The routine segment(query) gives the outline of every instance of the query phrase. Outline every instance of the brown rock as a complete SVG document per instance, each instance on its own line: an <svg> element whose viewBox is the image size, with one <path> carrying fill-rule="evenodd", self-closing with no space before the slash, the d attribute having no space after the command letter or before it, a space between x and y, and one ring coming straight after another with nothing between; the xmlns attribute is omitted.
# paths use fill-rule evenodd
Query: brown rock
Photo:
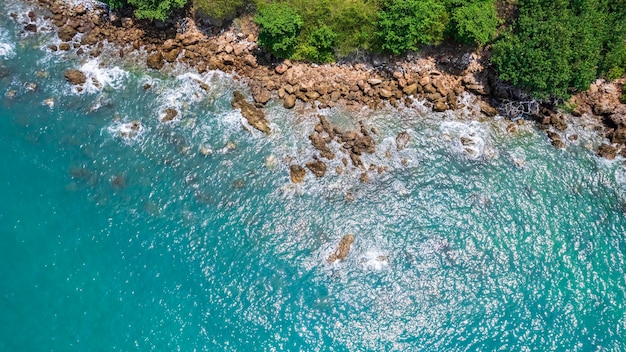
<svg viewBox="0 0 626 352"><path fill-rule="evenodd" d="M69 43L67 43L63 42L65 43L60 43L58 48L60 49L58 50L66 51L70 50L70 46Z"/></svg>
<svg viewBox="0 0 626 352"><path fill-rule="evenodd" d="M362 172L359 178L359 181L362 183L368 183L369 181L369 176L367 172Z"/></svg>
<svg viewBox="0 0 626 352"><path fill-rule="evenodd" d="M235 61L233 56L229 55L225 55L222 57L222 61L224 65L233 65Z"/></svg>
<svg viewBox="0 0 626 352"><path fill-rule="evenodd" d="M294 164L290 166L290 178L293 183L302 183L306 174L306 170L302 167L300 165Z"/></svg>
<svg viewBox="0 0 626 352"><path fill-rule="evenodd" d="M349 253L351 246L354 241L354 234L348 234L341 239L339 244L335 251L328 257L327 262L333 263L338 260L341 261L345 260L345 259Z"/></svg>
<svg viewBox="0 0 626 352"><path fill-rule="evenodd" d="M258 130L268 135L271 131L269 124L262 109L259 109L252 104L246 101L244 96L240 92L236 91L233 94L233 99L231 105L235 108L240 109L243 116L248 122L252 126Z"/></svg>
<svg viewBox="0 0 626 352"><path fill-rule="evenodd" d="M253 90L253 98L256 103L263 104L263 105L267 103L271 98L271 93L268 89L263 88L259 89Z"/></svg>
<svg viewBox="0 0 626 352"><path fill-rule="evenodd" d="M325 172L326 172L327 168L326 164L322 161L318 160L314 160L316 161L306 162L306 167L318 177L320 177L324 176Z"/></svg>
<svg viewBox="0 0 626 352"><path fill-rule="evenodd" d="M567 129L567 125L561 116L557 115L553 115L550 119L551 124L558 130L561 131L563 131Z"/></svg>
<svg viewBox="0 0 626 352"><path fill-rule="evenodd" d="M391 91L387 89L383 88L382 87L379 91L379 95L383 98L387 99L391 97L392 95Z"/></svg>
<svg viewBox="0 0 626 352"><path fill-rule="evenodd" d="M289 95L287 95L285 99L283 104L284 108L289 109L293 108L295 105L296 100L296 96L291 94Z"/></svg>
<svg viewBox="0 0 626 352"><path fill-rule="evenodd" d="M275 72L280 75L281 75L285 73L288 69L289 67L285 64L281 64L277 66L276 65Z"/></svg>
<svg viewBox="0 0 626 352"><path fill-rule="evenodd" d="M84 84L85 83L87 78L86 77L84 73L78 70L70 69L69 69L65 71L64 75L65 79L71 83L71 84L76 85Z"/></svg>
<svg viewBox="0 0 626 352"><path fill-rule="evenodd" d="M374 140L371 136L367 135L365 135L355 140L354 145L352 149L354 153L358 154L365 153L371 154L375 152L375 148L376 144Z"/></svg>
<svg viewBox="0 0 626 352"><path fill-rule="evenodd" d="M626 127L619 127L613 134L612 139L612 143L625 143L626 141Z"/></svg>
<svg viewBox="0 0 626 352"><path fill-rule="evenodd" d="M64 25L58 29L58 37L63 41L67 42L72 40L73 38L77 33L76 29L69 25Z"/></svg>
<svg viewBox="0 0 626 352"><path fill-rule="evenodd" d="M493 107L486 102L485 101L481 101L480 104L480 110L486 115L490 117L496 116L498 113L497 109Z"/></svg>
<svg viewBox="0 0 626 352"><path fill-rule="evenodd" d="M178 111L172 108L167 108L165 111L165 115L162 119L161 121L166 122L172 121L178 114Z"/></svg>
<svg viewBox="0 0 626 352"><path fill-rule="evenodd" d="M173 49L169 51L166 51L164 55L163 56L166 61L170 62L170 63L175 61L180 53L180 49L176 48Z"/></svg>
<svg viewBox="0 0 626 352"><path fill-rule="evenodd" d="M554 147L558 149L562 149L565 148L565 145L558 134L550 131L548 131L547 134L548 136L551 141L551 143Z"/></svg>
<svg viewBox="0 0 626 352"><path fill-rule="evenodd" d="M146 62L148 67L156 70L160 70L164 65L164 58L161 52L157 50L157 52L150 55L148 57Z"/></svg>
<svg viewBox="0 0 626 352"><path fill-rule="evenodd" d="M617 152L617 148L607 144L603 144L598 148L597 153L598 155L608 160L612 160L616 158Z"/></svg>
<svg viewBox="0 0 626 352"><path fill-rule="evenodd" d="M404 94L409 95L414 95L417 91L418 84L417 83L413 83L413 84L407 86L403 88L403 90Z"/></svg>
<svg viewBox="0 0 626 352"><path fill-rule="evenodd" d="M371 78L366 82L372 86L374 86L378 85L382 83L382 80L377 78Z"/></svg>
<svg viewBox="0 0 626 352"><path fill-rule="evenodd" d="M335 157L334 153L330 150L326 144L326 142L319 133L314 133L308 136L314 148L320 151L320 155L325 158L331 160Z"/></svg>
<svg viewBox="0 0 626 352"><path fill-rule="evenodd" d="M440 100L434 103L433 110L437 112L442 112L447 110L448 108L447 104L443 101Z"/></svg>

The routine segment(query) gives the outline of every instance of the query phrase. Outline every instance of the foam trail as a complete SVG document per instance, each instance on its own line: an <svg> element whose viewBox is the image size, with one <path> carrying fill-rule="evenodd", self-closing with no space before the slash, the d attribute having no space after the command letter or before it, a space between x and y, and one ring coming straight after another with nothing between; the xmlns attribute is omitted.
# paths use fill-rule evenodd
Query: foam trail
<svg viewBox="0 0 626 352"><path fill-rule="evenodd" d="M83 87L85 92L92 94L100 91L109 87L116 90L122 88L124 81L128 76L128 72L116 66L111 68L107 67L101 67L99 59L91 59L83 64L80 69L86 76L87 80Z"/></svg>

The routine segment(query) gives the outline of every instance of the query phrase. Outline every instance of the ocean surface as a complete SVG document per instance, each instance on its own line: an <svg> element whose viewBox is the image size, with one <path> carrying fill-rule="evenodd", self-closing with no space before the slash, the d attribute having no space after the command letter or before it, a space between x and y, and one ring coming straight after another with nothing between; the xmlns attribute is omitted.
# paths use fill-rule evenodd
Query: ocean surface
<svg viewBox="0 0 626 352"><path fill-rule="evenodd" d="M505 132L508 123L497 118L478 122L468 97L466 111L433 114L418 101L411 109L350 112L337 109L319 111L343 129L358 125L359 119L380 131L376 154L364 157L364 162L388 167L384 173L370 172L369 183L359 182L360 171L347 168L340 176L334 170L342 161L335 157L323 179L308 173L304 183L295 185L289 181L289 164L308 162L315 153L307 137L317 121L314 112L286 110L277 102L266 108L273 132L269 136L242 128L242 116L229 105L234 89L250 94L244 84L227 74L212 72L201 75L177 66L167 66L163 73L147 70L139 54L117 58L118 48L106 48L99 59L46 48L58 42L50 24L38 19L39 33L24 32L22 23L33 6L16 0L0 0L0 351L538 351L626 351L626 196L626 171L623 160L600 160L588 149L600 143L588 127L573 125L564 134L579 136L563 150L553 149L545 135L530 123L519 124L515 133ZM346 261L332 264L326 261L344 235L352 233L356 238ZM87 72L88 82L80 92L64 80L63 73L69 67ZM395 136L405 130L411 138L407 149L397 151ZM180 115L170 123L160 122L166 108L176 108ZM131 130L133 120L141 123L138 131ZM208 93L197 81L210 85ZM461 137L472 141L463 147Z"/></svg>

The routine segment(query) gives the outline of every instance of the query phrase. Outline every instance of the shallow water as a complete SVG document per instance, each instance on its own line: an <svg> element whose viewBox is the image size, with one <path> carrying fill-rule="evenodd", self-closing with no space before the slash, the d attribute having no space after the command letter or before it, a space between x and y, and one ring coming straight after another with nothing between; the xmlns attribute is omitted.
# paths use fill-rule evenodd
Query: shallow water
<svg viewBox="0 0 626 352"><path fill-rule="evenodd" d="M598 159L583 146L597 141L585 131L565 151L553 149L544 134L527 123L509 135L504 121L477 122L466 118L476 112L431 114L418 103L411 109L353 113L337 110L322 110L334 123L347 128L367 116L367 125L379 129L377 153L364 157L364 163L388 166L383 174L370 173L370 183L359 183L360 170L348 170L338 176L339 157L329 163L328 175L318 179L309 173L303 185L289 183L288 164L308 162L314 153L307 138L316 121L312 114L298 114L272 102L267 109L273 133L245 132L241 115L230 107L231 92L247 88L230 76L216 72L200 75L169 66L165 74L148 71L129 54L123 61L105 54L99 59L77 57L73 52L51 52L45 47L56 40L51 33L21 33L8 12L26 13L28 6L14 0L5 0L0 6L0 174L0 350L109 350L317 350L321 351L374 350L626 350L625 279L624 169L622 160L609 162ZM346 233L355 233L355 242L345 262L330 265L326 259ZM69 67L86 70L90 81L81 93L64 81L62 72ZM395 136L405 129L412 136L408 149L396 151ZM179 115L173 123L159 122L167 107L177 108ZM143 126L134 138L124 138L133 120ZM475 143L466 151L459 138L468 137ZM196 80L212 87L207 93Z"/></svg>

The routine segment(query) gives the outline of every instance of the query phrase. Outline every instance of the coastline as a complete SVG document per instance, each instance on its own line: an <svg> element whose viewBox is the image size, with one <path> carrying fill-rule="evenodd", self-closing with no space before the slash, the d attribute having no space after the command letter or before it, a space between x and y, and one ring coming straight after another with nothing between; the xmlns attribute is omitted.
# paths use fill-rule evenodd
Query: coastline
<svg viewBox="0 0 626 352"><path fill-rule="evenodd" d="M168 63L178 62L194 68L200 73L217 70L233 74L235 78L243 80L249 87L254 101L243 108L237 103L244 116L252 126L266 133L263 108L270 100L279 100L286 109L320 109L339 106L349 109L365 109L375 110L388 104L395 108L411 105L415 99L425 101L425 106L438 113L465 108L458 97L468 93L481 111L474 119L488 119L500 114L512 121L507 130L515 130L514 122L522 115L535 121L540 129L544 130L555 148L565 148L567 141L576 141L577 135L565 133L569 125L583 123L607 140L598 146L585 146L610 161L618 156L626 157L626 106L619 99L626 77L608 83L599 78L587 91L576 94L566 103L567 113L553 103L533 100L514 87L499 81L481 53L466 51L455 52L455 48L433 49L399 58L395 61L383 58L377 58L366 63L354 62L317 65L286 60L275 62L258 48L256 28L251 20L243 19L218 33L205 33L196 26L193 19L186 17L155 26L96 7L87 6L83 3L75 5L59 0L36 0L35 3L50 12L47 16L57 28L60 45L49 46L49 50L74 50L80 55L99 56L104 42L112 43L119 47L119 56L123 57L131 51L146 50L145 63L151 69L160 70ZM320 120L320 127L309 137L314 147L325 154L324 145L338 135L343 144L369 135L358 131L335 131ZM23 24L26 31L37 31L35 23L36 15L29 13ZM176 111L166 111L166 117L175 118ZM353 143L347 143L346 150L353 150ZM363 166L353 159L353 166ZM348 132L357 134L346 139ZM80 85L80 79L71 83ZM361 125L361 132L367 130Z"/></svg>

